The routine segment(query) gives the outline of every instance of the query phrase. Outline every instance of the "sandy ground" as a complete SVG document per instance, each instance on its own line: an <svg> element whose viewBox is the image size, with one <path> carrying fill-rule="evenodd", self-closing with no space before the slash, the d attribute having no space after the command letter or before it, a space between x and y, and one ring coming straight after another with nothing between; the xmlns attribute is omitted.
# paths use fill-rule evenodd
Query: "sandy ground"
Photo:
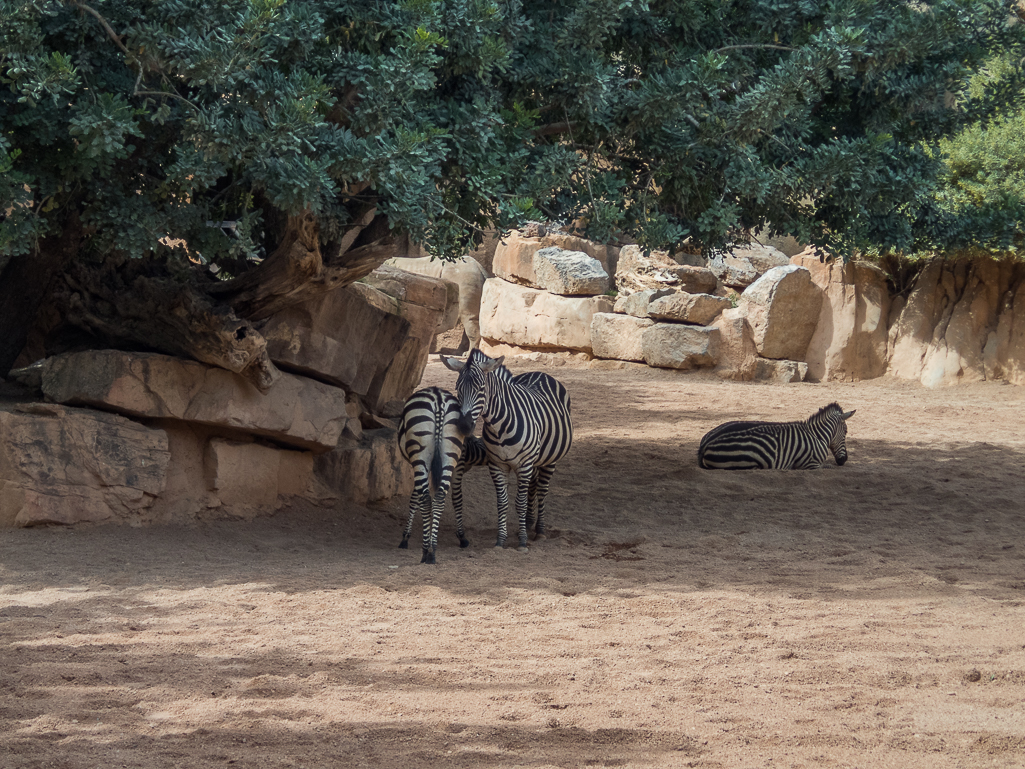
<svg viewBox="0 0 1025 769"><path fill-rule="evenodd" d="M444 521L438 566L419 565L419 549L397 550L406 499L374 509L290 510L268 519L143 529L106 527L7 531L0 535L0 766L25 767L623 767L1025 767L1025 440L1025 389L991 384L932 391L887 379L855 384L765 385L638 368L615 371L550 366L574 399L576 445L555 476L551 508L552 537L523 552L495 550L494 490L483 470L468 477L470 548L458 549L451 519ZM716 424L737 418L797 419L834 400L858 412L850 422L848 465L791 473L702 471L695 466L699 437ZM455 375L432 362L424 381L453 387Z"/></svg>

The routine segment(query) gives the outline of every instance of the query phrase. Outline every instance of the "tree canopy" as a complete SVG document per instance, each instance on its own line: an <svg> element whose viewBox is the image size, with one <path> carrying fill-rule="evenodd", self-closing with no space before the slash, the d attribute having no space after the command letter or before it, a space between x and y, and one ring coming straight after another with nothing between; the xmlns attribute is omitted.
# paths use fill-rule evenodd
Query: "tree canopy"
<svg viewBox="0 0 1025 769"><path fill-rule="evenodd" d="M996 56L1020 62L1025 32L1004 0L271 0L241 2L110 0L1 0L0 13L0 258L33 257L59 271L78 264L70 279L78 304L65 310L72 324L93 334L163 345L125 322L101 287L139 295L144 277L153 309L158 278L191 288L191 315L257 319L310 293L354 280L384 259L391 237L405 233L437 254L463 253L486 229L507 229L529 218L584 221L594 239L631 238L646 246L718 246L761 228L844 251L866 245L902 249L971 235L971 206L938 208L933 193L943 166L940 142L970 124L986 124L1021 95L1020 66L1008 66L969 101L969 79ZM101 279L86 279L83 265L105 265ZM251 366L248 352L231 366Z"/></svg>

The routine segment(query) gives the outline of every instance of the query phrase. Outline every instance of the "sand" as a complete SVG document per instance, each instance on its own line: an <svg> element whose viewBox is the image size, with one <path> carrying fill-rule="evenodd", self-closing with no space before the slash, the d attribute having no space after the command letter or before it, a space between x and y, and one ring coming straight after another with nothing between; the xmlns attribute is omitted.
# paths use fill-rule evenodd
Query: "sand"
<svg viewBox="0 0 1025 769"><path fill-rule="evenodd" d="M725 382L709 375L631 368L612 370L546 364L573 394L576 444L556 472L550 506L551 539L531 544L530 553L495 549L494 489L481 469L467 477L469 549L458 549L451 515L443 523L437 566L419 565L419 548L397 550L407 500L374 507L292 508L269 518L138 529L118 527L46 528L0 532L0 766L21 767L567 767L1025 767L1025 441L1022 388L982 383L935 391L889 379L857 383L779 385ZM702 471L695 450L704 431L732 419L801 419L833 400L858 413L849 421L849 463L816 471ZM431 362L424 383L454 387L454 374Z"/></svg>

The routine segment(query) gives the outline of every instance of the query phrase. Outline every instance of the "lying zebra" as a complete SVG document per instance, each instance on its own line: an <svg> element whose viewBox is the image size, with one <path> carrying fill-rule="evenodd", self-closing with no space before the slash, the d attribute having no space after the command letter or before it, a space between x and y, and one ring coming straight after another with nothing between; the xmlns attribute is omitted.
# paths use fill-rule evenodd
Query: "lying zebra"
<svg viewBox="0 0 1025 769"><path fill-rule="evenodd" d="M814 469L822 467L828 452L832 452L838 465L843 465L848 457L845 442L847 431L846 422L856 411L844 412L836 402L824 407L805 421L784 423L747 421L730 422L719 426L707 433L701 440L698 453L699 466L706 469Z"/></svg>
<svg viewBox="0 0 1025 769"><path fill-rule="evenodd" d="M458 400L450 393L438 387L429 387L416 392L406 401L397 431L400 452L413 467L414 484L407 521L399 548L407 549L415 514L420 511L423 524L422 556L421 563L436 564L437 537L440 519L445 507L445 501L454 480L458 477L457 492L453 492L454 501L458 495L459 503L456 507L457 535L462 548L469 546L462 523L461 480L463 469L460 465L467 439Z"/></svg>

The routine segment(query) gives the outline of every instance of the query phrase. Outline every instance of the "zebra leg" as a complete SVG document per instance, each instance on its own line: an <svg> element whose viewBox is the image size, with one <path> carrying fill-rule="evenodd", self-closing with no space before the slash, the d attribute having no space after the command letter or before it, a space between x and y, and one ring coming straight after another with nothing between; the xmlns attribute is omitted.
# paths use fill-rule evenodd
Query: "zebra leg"
<svg viewBox="0 0 1025 769"><path fill-rule="evenodd" d="M462 481L464 473L464 467L461 461L453 471L453 475L451 487L451 492L455 514L456 524L456 532L461 548L465 548L470 544L465 535L463 519Z"/></svg>
<svg viewBox="0 0 1025 769"><path fill-rule="evenodd" d="M534 526L537 519L536 514L537 487L538 479L538 472L536 468L532 475L528 496L528 506L527 511L526 524L528 531Z"/></svg>
<svg viewBox="0 0 1025 769"><path fill-rule="evenodd" d="M437 491L431 505L430 516L425 510L423 517L423 535L421 563L436 564L437 539L440 522L445 505L447 490L443 488Z"/></svg>
<svg viewBox="0 0 1025 769"><path fill-rule="evenodd" d="M551 480L554 474L555 466L547 466L537 469L535 476L535 482L532 486L533 492L536 498L537 512L537 516L535 528L535 541L546 538L545 513L545 504L549 489Z"/></svg>
<svg viewBox="0 0 1025 769"><path fill-rule="evenodd" d="M503 548L507 537L507 517L509 502L507 477L501 468L491 465L489 468L495 486L498 510L498 536L495 548Z"/></svg>
<svg viewBox="0 0 1025 769"><path fill-rule="evenodd" d="M428 489L415 482L414 486L414 490L411 495L408 515L406 525L403 531L402 539L398 547L401 549L408 549L408 541L412 530L415 514L419 511L425 511L425 498L429 493Z"/></svg>
<svg viewBox="0 0 1025 769"><path fill-rule="evenodd" d="M530 489L534 473L532 465L518 468L517 475L517 490L516 505L519 527L518 531L519 541L518 549L522 552L527 552L527 524L528 502L530 495Z"/></svg>

